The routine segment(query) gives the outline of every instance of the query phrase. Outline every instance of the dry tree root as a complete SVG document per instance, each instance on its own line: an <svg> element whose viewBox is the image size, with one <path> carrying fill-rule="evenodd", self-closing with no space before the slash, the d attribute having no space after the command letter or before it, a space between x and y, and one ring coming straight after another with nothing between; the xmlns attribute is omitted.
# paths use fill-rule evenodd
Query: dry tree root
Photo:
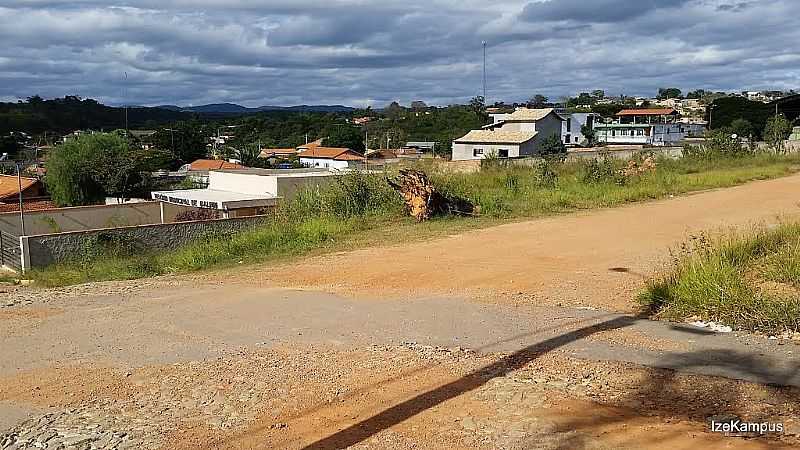
<svg viewBox="0 0 800 450"><path fill-rule="evenodd" d="M436 190L423 171L408 169L402 169L394 180L386 178L391 187L401 194L409 212L417 221L421 222L437 215L473 215L477 212L475 206L468 200L462 198L446 196Z"/></svg>

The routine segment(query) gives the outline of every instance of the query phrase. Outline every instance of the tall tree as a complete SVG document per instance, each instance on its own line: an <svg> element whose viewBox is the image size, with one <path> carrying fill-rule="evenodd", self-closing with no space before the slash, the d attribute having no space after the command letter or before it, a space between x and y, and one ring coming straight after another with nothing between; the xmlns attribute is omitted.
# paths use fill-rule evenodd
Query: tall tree
<svg viewBox="0 0 800 450"><path fill-rule="evenodd" d="M547 105L548 101L548 97L541 94L535 94L527 103L528 108L543 108Z"/></svg>
<svg viewBox="0 0 800 450"><path fill-rule="evenodd" d="M93 204L101 201L107 196L125 198L140 188L145 179L143 173L156 169L158 154L128 145L129 141L120 133L97 133L80 135L59 146L50 153L46 166L47 170L45 182L54 202L60 206L75 206Z"/></svg>
<svg viewBox="0 0 800 450"><path fill-rule="evenodd" d="M362 153L365 151L364 134L362 134L361 129L353 126L342 124L338 124L338 126L332 126L326 129L323 141L323 146L331 147L348 148Z"/></svg>
<svg viewBox="0 0 800 450"><path fill-rule="evenodd" d="M791 124L784 115L780 114L770 118L767 121L764 132L764 139L773 150L779 153L784 152L784 142L790 135L792 128Z"/></svg>
<svg viewBox="0 0 800 450"><path fill-rule="evenodd" d="M661 100L677 98L682 98L682 91L678 88L671 87L673 88L661 88L658 90L658 94L657 98Z"/></svg>

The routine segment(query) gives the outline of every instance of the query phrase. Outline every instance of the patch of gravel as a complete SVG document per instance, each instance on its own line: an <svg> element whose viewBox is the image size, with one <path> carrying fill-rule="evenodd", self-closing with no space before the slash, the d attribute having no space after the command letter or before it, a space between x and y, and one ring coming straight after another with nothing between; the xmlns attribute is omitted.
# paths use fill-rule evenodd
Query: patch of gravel
<svg viewBox="0 0 800 450"><path fill-rule="evenodd" d="M292 415L314 403L331 403L347 395L353 386L342 381L357 372L359 379L387 368L386 361L391 359L393 368L414 367L430 361L456 361L471 358L471 352L460 349L448 349L410 344L397 347L371 347L365 350L338 352L323 349L244 351L210 361L196 361L159 367L142 368L123 374L128 382L125 388L106 387L114 392L99 392L90 398L49 413L34 417L19 424L0 437L0 450L45 448L50 449L155 449L163 446L167 436L180 430L200 427L221 432L236 429L260 417L271 414L276 418L275 428L286 426L276 420L284 414ZM112 386L105 378L95 382L101 386Z"/></svg>

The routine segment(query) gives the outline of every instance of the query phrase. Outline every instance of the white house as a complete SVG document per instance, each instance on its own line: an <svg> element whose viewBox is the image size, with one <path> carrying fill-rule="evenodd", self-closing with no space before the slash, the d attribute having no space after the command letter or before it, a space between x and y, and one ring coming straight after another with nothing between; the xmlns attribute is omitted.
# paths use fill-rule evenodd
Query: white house
<svg viewBox="0 0 800 450"><path fill-rule="evenodd" d="M582 132L582 126L587 125L593 130L595 123L599 120L599 115L594 113L559 113L564 119L562 123L562 129L561 134L563 143L568 146L579 146L588 145L589 140Z"/></svg>
<svg viewBox="0 0 800 450"><path fill-rule="evenodd" d="M301 164L313 168L323 168L341 170L351 168L363 164L366 158L357 152L347 148L339 148L316 146L300 147L299 159Z"/></svg>
<svg viewBox="0 0 800 450"><path fill-rule="evenodd" d="M469 160L482 159L491 154L501 158L513 158L536 155L543 140L554 135L561 140L563 118L550 108L544 109L519 108L512 113L508 114L490 114L494 122L480 130L472 130L466 135L453 141L452 160Z"/></svg>
<svg viewBox="0 0 800 450"><path fill-rule="evenodd" d="M535 154L534 140L537 136L537 132L525 131L504 131L482 130L472 130L466 135L454 141L452 157L453 160L461 160L482 159L491 155L502 158L516 158L522 156Z"/></svg>

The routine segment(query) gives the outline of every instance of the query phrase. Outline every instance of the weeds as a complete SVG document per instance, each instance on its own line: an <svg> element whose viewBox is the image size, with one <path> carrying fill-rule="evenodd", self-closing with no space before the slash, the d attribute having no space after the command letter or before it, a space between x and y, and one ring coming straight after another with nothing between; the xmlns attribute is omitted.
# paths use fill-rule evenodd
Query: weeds
<svg viewBox="0 0 800 450"><path fill-rule="evenodd" d="M644 173L622 183L616 181L625 165L610 159L600 162L566 162L542 161L531 167L508 164L487 165L478 173L467 174L428 169L430 181L446 196L469 198L480 212L481 218L442 218L420 226L406 217L402 199L386 182L383 175L356 172L338 177L327 187L304 190L280 206L270 219L256 229L226 236L208 236L174 251L148 253L130 243L99 239L72 261L33 272L30 276L41 285L61 285L100 280L125 279L265 261L329 249L348 249L372 241L361 236L383 235L379 242L414 239L449 233L453 230L485 226L509 219L533 217L582 209L610 206L703 189L729 186L755 179L772 178L791 173L800 160L796 155L779 156L759 154L735 159L660 159L654 162L658 169Z"/></svg>
<svg viewBox="0 0 800 450"><path fill-rule="evenodd" d="M640 297L641 302L659 316L672 320L684 320L695 317L718 322L740 329L769 332L800 331L800 292L797 288L800 280L800 224L783 224L773 229L759 229L749 235L738 235L712 240L704 236L694 237L674 254L673 269L665 276L651 281Z"/></svg>

